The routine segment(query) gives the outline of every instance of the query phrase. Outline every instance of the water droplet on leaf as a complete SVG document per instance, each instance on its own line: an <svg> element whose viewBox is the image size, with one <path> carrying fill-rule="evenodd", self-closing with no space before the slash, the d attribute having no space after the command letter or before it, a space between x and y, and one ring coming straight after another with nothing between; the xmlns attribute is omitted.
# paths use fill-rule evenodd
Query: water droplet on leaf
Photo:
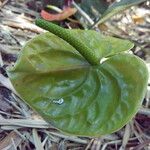
<svg viewBox="0 0 150 150"><path fill-rule="evenodd" d="M63 105L64 99L62 97L61 99L55 100L53 100L53 103L61 105L62 103Z"/></svg>

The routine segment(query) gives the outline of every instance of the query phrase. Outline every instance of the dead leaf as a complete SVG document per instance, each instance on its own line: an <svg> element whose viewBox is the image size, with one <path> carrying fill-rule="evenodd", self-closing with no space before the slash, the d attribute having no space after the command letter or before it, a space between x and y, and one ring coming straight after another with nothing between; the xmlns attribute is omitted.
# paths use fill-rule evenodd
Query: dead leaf
<svg viewBox="0 0 150 150"><path fill-rule="evenodd" d="M8 62L8 63L15 62L16 62L17 58L18 57L14 54L12 54L4 53L2 51L2 60Z"/></svg>
<svg viewBox="0 0 150 150"><path fill-rule="evenodd" d="M9 133L0 143L0 150L15 150L15 149L19 144L20 146L20 144L22 141L23 139L15 132L13 131Z"/></svg>
<svg viewBox="0 0 150 150"><path fill-rule="evenodd" d="M135 24L140 24L144 23L144 18L141 16L134 15L133 14L132 19Z"/></svg>
<svg viewBox="0 0 150 150"><path fill-rule="evenodd" d="M12 85L10 80L8 79L10 78L7 78L1 74L0 75L0 83L5 87L12 91L17 95L18 95L16 91Z"/></svg>
<svg viewBox="0 0 150 150"><path fill-rule="evenodd" d="M75 14L77 10L74 8L66 7L68 8L65 8L62 12L57 14L53 14L49 13L44 10L41 11L41 15L43 19L50 21L57 21L64 20L69 17Z"/></svg>
<svg viewBox="0 0 150 150"><path fill-rule="evenodd" d="M32 132L33 136L34 144L37 150L44 150L41 140L41 138L38 134L37 130L35 129L33 129Z"/></svg>
<svg viewBox="0 0 150 150"><path fill-rule="evenodd" d="M9 112L13 110L13 107L5 100L6 99L4 98L9 99L10 90L7 89L3 87L0 87L0 107L1 105L0 109L5 112Z"/></svg>
<svg viewBox="0 0 150 150"><path fill-rule="evenodd" d="M107 31L108 30L108 26L106 24L102 23L103 24L99 24L98 26L101 31Z"/></svg>

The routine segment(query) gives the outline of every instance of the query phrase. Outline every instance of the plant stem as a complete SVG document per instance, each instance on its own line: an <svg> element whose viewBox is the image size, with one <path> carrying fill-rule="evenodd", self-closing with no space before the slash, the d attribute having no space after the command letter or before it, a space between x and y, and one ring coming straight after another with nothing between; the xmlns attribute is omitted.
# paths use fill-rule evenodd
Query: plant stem
<svg viewBox="0 0 150 150"><path fill-rule="evenodd" d="M92 50L88 47L82 42L78 39L78 37L73 36L69 31L59 26L49 22L42 19L37 19L35 23L40 27L56 35L66 41L76 49L91 65L98 65L100 60L99 59Z"/></svg>
<svg viewBox="0 0 150 150"><path fill-rule="evenodd" d="M88 21L90 25L90 26L94 25L94 21L82 10L73 0L72 4L84 18L84 20L85 18L87 22Z"/></svg>

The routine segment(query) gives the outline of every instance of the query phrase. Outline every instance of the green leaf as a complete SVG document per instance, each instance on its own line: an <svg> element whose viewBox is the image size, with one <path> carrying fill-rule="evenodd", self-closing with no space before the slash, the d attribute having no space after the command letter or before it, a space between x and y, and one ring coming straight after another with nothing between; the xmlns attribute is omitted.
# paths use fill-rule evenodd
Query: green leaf
<svg viewBox="0 0 150 150"><path fill-rule="evenodd" d="M134 116L141 104L146 90L148 77L148 71L143 61L139 58L133 55L118 52L126 50L131 47L131 45L123 47L123 40L119 40L114 38L101 36L101 35L91 31L83 31L77 30L71 32L86 43L89 47L93 49L100 58L114 54L100 65L94 66L89 65L87 61L70 45L66 42L58 37L50 33L45 33L38 36L28 42L22 50L20 55L14 67L13 67L8 70L8 74L16 90L19 94L21 98L42 116L46 120L57 128L66 133L83 136L98 136L114 132L122 127ZM118 51L116 50L118 43ZM105 52L106 51L108 47L109 51Z"/></svg>
<svg viewBox="0 0 150 150"><path fill-rule="evenodd" d="M147 0L120 0L119 2L115 2L111 5L109 6L107 10L103 13L100 19L97 24L103 23L104 22L116 14L125 10L126 9L127 9L132 6L136 5L145 1Z"/></svg>
<svg viewBox="0 0 150 150"><path fill-rule="evenodd" d="M80 4L81 8L93 19L95 20L95 19L99 18L100 14L104 13L104 10L105 12L108 6L108 2L107 4L106 0L82 0Z"/></svg>
<svg viewBox="0 0 150 150"><path fill-rule="evenodd" d="M78 4L80 8L81 7L82 10L87 14L90 19L87 20L83 15L82 16L80 12L77 12L75 15L75 16L79 21L80 19L80 22L85 29L90 28L93 23L96 22L103 13L103 12L107 10L108 6L108 2L105 1L107 0L80 0L82 1L77 1L77 6Z"/></svg>

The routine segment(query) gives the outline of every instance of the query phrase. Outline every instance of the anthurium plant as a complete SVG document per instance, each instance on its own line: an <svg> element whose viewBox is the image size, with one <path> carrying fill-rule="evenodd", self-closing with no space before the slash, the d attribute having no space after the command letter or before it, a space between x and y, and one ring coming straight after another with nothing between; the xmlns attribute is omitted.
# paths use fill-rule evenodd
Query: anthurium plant
<svg viewBox="0 0 150 150"><path fill-rule="evenodd" d="M29 106L35 110L49 123L63 132L74 135L87 136L96 137L114 132L120 129L134 117L140 107L145 94L148 80L148 72L145 63L140 58L126 52L134 46L130 41L118 39L113 37L105 36L95 31L89 30L81 30L65 29L56 25L41 19L36 20L37 25L49 31L50 31L37 36L28 42L26 44L21 51L20 55L14 66L8 69L8 75L14 87L20 96Z"/></svg>

